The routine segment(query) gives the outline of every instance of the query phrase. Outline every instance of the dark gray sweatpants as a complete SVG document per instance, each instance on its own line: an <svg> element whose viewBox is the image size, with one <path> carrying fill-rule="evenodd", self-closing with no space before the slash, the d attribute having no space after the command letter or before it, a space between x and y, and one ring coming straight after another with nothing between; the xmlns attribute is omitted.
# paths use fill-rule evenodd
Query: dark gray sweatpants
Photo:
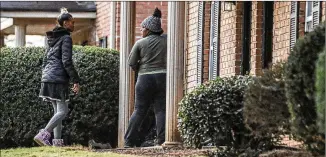
<svg viewBox="0 0 326 157"><path fill-rule="evenodd" d="M165 139L165 127L166 105L166 73L159 73L155 74L149 74L139 75L137 79L135 95L135 109L130 119L129 123L128 128L125 135L125 145L131 146L135 146L135 141L138 137L138 129L145 117L150 106L153 105L156 121L157 138L157 142L159 145L164 143Z"/></svg>

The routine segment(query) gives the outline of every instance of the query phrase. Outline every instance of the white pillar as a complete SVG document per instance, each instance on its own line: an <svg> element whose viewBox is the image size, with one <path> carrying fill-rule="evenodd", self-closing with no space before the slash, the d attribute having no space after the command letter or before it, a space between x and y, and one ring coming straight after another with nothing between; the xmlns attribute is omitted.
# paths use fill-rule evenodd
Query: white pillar
<svg viewBox="0 0 326 157"><path fill-rule="evenodd" d="M47 36L44 36L44 47L48 47L48 41Z"/></svg>
<svg viewBox="0 0 326 157"><path fill-rule="evenodd" d="M111 19L110 32L110 39L109 48L114 49L115 49L116 39L116 2L112 1L110 5L111 5L111 13L110 11L111 17L110 15Z"/></svg>
<svg viewBox="0 0 326 157"><path fill-rule="evenodd" d="M134 15L135 2L127 2L123 1L125 2L121 2L121 11L120 34L120 68L119 91L119 114L118 147L124 147L124 135L127 129L130 117L134 109L134 93L135 77L134 73L127 63L128 57L131 50L134 39Z"/></svg>
<svg viewBox="0 0 326 157"><path fill-rule="evenodd" d="M168 21L167 58L167 77L166 112L166 120L165 143L162 145L167 147L180 146L180 134L177 127L178 121L177 115L178 113L178 104L183 97L183 92L184 58L184 42L185 6L185 2L177 1L172 2L168 1Z"/></svg>
<svg viewBox="0 0 326 157"><path fill-rule="evenodd" d="M16 25L15 28L15 47L25 46L26 38L26 25Z"/></svg>

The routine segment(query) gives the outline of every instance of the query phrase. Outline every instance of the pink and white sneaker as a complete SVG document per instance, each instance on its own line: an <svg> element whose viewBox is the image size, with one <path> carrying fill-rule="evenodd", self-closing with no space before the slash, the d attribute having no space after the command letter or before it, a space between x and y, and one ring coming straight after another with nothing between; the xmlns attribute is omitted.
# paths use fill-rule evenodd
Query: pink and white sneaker
<svg viewBox="0 0 326 157"><path fill-rule="evenodd" d="M64 142L63 139L53 139L52 142L53 146L59 147L63 147L64 146Z"/></svg>
<svg viewBox="0 0 326 157"><path fill-rule="evenodd" d="M41 146L51 146L50 142L49 141L50 137L51 139L51 134L47 131L43 129L41 130L40 130L38 134L34 137L34 141Z"/></svg>

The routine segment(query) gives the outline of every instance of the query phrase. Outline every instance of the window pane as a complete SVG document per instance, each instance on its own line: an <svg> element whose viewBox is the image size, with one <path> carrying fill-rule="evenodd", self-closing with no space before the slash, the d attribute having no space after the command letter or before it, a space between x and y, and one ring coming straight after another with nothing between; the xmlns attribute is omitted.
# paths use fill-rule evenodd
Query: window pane
<svg viewBox="0 0 326 157"><path fill-rule="evenodd" d="M307 30L305 31L311 32L313 29L313 25L312 21L308 22L307 23Z"/></svg>
<svg viewBox="0 0 326 157"><path fill-rule="evenodd" d="M99 44L99 46L103 48L104 44L104 40L102 39L100 39Z"/></svg>
<svg viewBox="0 0 326 157"><path fill-rule="evenodd" d="M311 1L306 2L307 4L307 16L311 16L312 14L312 3L314 2Z"/></svg>

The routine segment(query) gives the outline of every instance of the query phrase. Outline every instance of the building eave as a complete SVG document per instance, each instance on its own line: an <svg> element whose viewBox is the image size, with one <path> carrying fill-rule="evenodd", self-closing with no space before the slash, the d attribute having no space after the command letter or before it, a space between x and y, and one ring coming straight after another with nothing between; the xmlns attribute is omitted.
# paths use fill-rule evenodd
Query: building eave
<svg viewBox="0 0 326 157"><path fill-rule="evenodd" d="M43 12L27 11L1 11L0 14L2 18L57 18L59 14L57 13L59 12ZM96 17L96 12L70 12L70 13L74 18L87 19L95 19Z"/></svg>

